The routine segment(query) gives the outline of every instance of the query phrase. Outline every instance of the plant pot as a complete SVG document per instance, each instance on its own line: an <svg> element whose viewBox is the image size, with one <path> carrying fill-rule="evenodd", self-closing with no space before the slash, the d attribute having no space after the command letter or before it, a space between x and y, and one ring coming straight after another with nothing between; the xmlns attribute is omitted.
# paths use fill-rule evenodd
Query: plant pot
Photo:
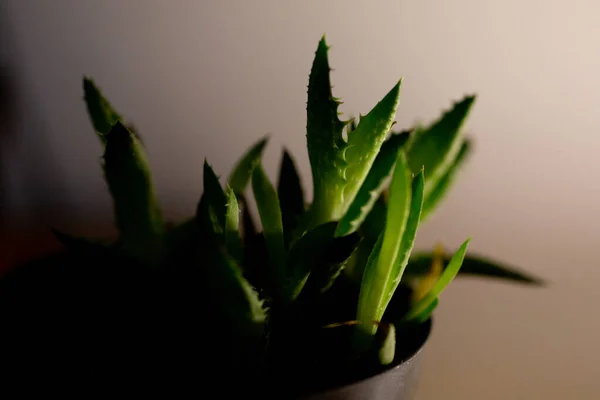
<svg viewBox="0 0 600 400"><path fill-rule="evenodd" d="M299 397L298 400L397 400L413 400L419 384L422 350L429 337L431 329L431 320L427 320L404 338L398 338L402 340L404 352L401 348L396 362L386 370L359 380Z"/></svg>
<svg viewBox="0 0 600 400"><path fill-rule="evenodd" d="M38 259L0 279L0 313L7 329L0 333L0 343L11 343L12 357L6 353L0 361L0 370L11 369L12 374L34 378L65 377L81 379L106 385L110 382L124 381L150 386L160 381L185 385L196 391L208 386L220 390L247 393L254 379L246 375L247 382L226 363L211 366L213 376L199 360L206 359L207 352L214 352L213 358L227 360L223 353L228 347L223 345L207 348L205 344L215 342L214 338L203 337L189 316L195 313L193 299L178 296L177 292L193 292L169 288L164 277L133 265L116 265L109 259L98 258L93 261L84 262L65 253ZM429 336L432 322L428 321L408 330L398 330L396 362L388 369L338 379L307 394L292 393L290 386L281 384L281 379L267 379L267 389L274 389L273 399L324 400L330 399L409 400L413 398L419 381L421 351ZM236 376L234 385L222 386L223 371ZM257 391L264 398L265 386ZM55 364L58 359L62 360L61 365ZM292 371L283 371L288 376Z"/></svg>

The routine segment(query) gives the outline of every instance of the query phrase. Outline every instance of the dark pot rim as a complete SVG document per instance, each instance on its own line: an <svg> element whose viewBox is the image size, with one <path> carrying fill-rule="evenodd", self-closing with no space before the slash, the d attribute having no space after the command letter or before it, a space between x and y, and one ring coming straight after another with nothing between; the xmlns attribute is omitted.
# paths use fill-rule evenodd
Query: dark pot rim
<svg viewBox="0 0 600 400"><path fill-rule="evenodd" d="M363 384L368 381L393 374L404 365L416 359L422 351L430 336L433 322L431 316L430 318L418 325L418 333L413 337L414 343L411 350L397 359L388 367L378 372L367 375L357 379L351 380L345 383L331 385L302 393L302 398L306 397L310 398L312 396L341 390L351 388L355 386Z"/></svg>

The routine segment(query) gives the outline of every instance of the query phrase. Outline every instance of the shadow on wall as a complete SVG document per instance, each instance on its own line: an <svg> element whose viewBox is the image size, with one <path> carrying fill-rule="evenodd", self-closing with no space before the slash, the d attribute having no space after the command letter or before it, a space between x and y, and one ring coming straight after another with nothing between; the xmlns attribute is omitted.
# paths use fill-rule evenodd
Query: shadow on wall
<svg viewBox="0 0 600 400"><path fill-rule="evenodd" d="M65 202L64 196L62 172L55 161L47 142L48 133L36 107L36 101L27 92L28 83L20 73L18 54L13 44L8 14L4 8L0 6L0 235L10 232L43 229L56 223L60 216L61 203Z"/></svg>

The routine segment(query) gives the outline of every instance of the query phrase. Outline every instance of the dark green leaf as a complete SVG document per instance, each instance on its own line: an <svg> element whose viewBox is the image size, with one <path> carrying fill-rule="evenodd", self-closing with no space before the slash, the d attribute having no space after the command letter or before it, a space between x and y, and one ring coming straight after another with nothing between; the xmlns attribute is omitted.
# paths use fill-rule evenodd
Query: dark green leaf
<svg viewBox="0 0 600 400"><path fill-rule="evenodd" d="M530 284L540 286L544 285L544 281L538 278L521 271L511 266L496 262L497 261L474 255L467 255L459 272L460 276L469 275L480 277L499 279L525 284ZM419 276L427 273L433 260L433 254L429 253L420 253L415 255L411 258L406 270L407 276ZM445 263L449 262L449 258L447 258Z"/></svg>
<svg viewBox="0 0 600 400"><path fill-rule="evenodd" d="M308 268L310 268L310 273L299 298L302 302L315 297L329 290L334 284L349 260L358 247L361 241L361 237L356 233L340 237L334 237L332 230L330 240L327 242L327 246L319 249L318 257L310 255L303 256Z"/></svg>
<svg viewBox="0 0 600 400"><path fill-rule="evenodd" d="M218 178L209 164L205 160L203 170L203 192L201 202L205 203L209 214L209 218L213 233L220 235L225 233L225 223L228 199L220 183Z"/></svg>
<svg viewBox="0 0 600 400"><path fill-rule="evenodd" d="M252 176L252 186L263 228L263 230L272 265L274 269L273 273L276 282L283 283L286 269L285 263L286 259L286 251L283 238L283 229L281 212L278 197L276 192L265 173L260 163L254 169Z"/></svg>
<svg viewBox="0 0 600 400"><path fill-rule="evenodd" d="M205 252L209 267L204 269L207 275L209 285L218 293L214 294L223 301L220 305L225 313L233 320L244 326L248 326L248 323L255 324L264 322L265 318L265 312L263 304L254 288L247 282L242 273L235 260L217 248L214 248L209 251Z"/></svg>
<svg viewBox="0 0 600 400"><path fill-rule="evenodd" d="M121 123L117 122L106 137L107 141L104 156L104 170L107 183L113 198L116 217L116 223L120 233L120 240L123 246L134 256L151 263L159 261L164 251L164 225L162 220L161 211L154 193L149 166L142 146L138 139Z"/></svg>
<svg viewBox="0 0 600 400"><path fill-rule="evenodd" d="M326 251L320 263L322 265L312 271L305 287L307 293L323 293L330 289L338 278L350 259L357 249L362 239L357 232L341 237L335 237Z"/></svg>
<svg viewBox="0 0 600 400"><path fill-rule="evenodd" d="M318 226L308 231L294 243L287 257L287 265L289 277L286 281L288 297L292 300L296 298L304 286L308 277L311 272L323 259L325 253L333 238L336 227L336 222L330 222Z"/></svg>
<svg viewBox="0 0 600 400"><path fill-rule="evenodd" d="M228 186L226 193L227 199L225 225L225 238L226 244L229 254L233 256L237 260L242 260L242 244L239 229L239 206L235 195L232 189Z"/></svg>
<svg viewBox="0 0 600 400"><path fill-rule="evenodd" d="M289 246L292 234L297 227L300 218L304 212L304 196L299 176L292 158L288 151L284 151L280 171L277 191L280 202L282 215L282 219L284 231L284 238L287 246Z"/></svg>
<svg viewBox="0 0 600 400"><path fill-rule="evenodd" d="M398 152L404 145L409 136L409 132L403 132L392 136L384 142L365 180L349 208L340 221L336 234L338 236L342 236L355 231L359 228L370 211L383 190L387 179L390 176L398 156Z"/></svg>
<svg viewBox="0 0 600 400"><path fill-rule="evenodd" d="M122 120L121 115L113 108L109 102L103 95L101 91L95 84L91 78L84 77L83 81L84 95L88 113L95 130L103 143L106 143L106 136L117 122Z"/></svg>
<svg viewBox="0 0 600 400"><path fill-rule="evenodd" d="M423 211L421 219L424 220L433 213L439 204L445 197L464 163L466 160L471 149L471 144L469 140L465 140L456 158L450 167L442 177L438 181L424 202L423 207Z"/></svg>
<svg viewBox="0 0 600 400"><path fill-rule="evenodd" d="M387 213L387 203L384 196L380 195L367 216L365 220L361 226L361 231L364 236L368 238L374 243L379 235L383 230L385 226L386 217Z"/></svg>
<svg viewBox="0 0 600 400"><path fill-rule="evenodd" d="M244 194L245 190L249 183L254 169L260 162L266 145L268 141L268 137L264 137L250 148L238 162L234 168L229 178L228 183L233 190L238 199Z"/></svg>
<svg viewBox="0 0 600 400"><path fill-rule="evenodd" d="M455 104L451 110L443 114L441 118L428 127L417 127L406 144L408 161L412 171L416 172L424 167L427 174L427 179L425 183L425 198L427 199L433 189L451 166L460 150L464 139L461 129L475 100L475 96L467 96L461 101Z"/></svg>
<svg viewBox="0 0 600 400"><path fill-rule="evenodd" d="M452 257L448 265L444 270L440 278L431 290L420 300L415 303L404 319L408 320L412 320L416 318L426 319L428 315L426 315L427 310L432 310L431 306L436 300L441 293L455 277L460 269L464 259L470 239L467 239Z"/></svg>

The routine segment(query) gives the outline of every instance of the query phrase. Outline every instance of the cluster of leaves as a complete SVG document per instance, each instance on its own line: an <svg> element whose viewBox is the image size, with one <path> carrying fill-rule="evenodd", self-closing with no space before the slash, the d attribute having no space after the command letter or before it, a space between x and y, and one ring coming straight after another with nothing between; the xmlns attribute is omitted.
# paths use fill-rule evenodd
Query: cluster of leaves
<svg viewBox="0 0 600 400"><path fill-rule="evenodd" d="M211 303L201 307L219 310L211 315L211 326L229 330L228 339L254 348L251 359L265 374L293 376L304 381L334 380L334 370L340 377L395 361L404 333L428 320L442 292L464 264L463 272L535 284L539 281L513 270L481 258L466 256L468 240L448 259L442 252L411 255L418 226L432 214L446 194L470 150L470 142L462 133L462 126L476 98L467 96L432 124L401 132L391 132L402 84L398 82L371 111L358 120L340 121L338 110L339 100L332 96L327 46L324 37L318 45L309 80L307 111L307 143L314 193L311 203L304 198L302 184L291 155L284 151L277 186L270 182L260 162L268 139L259 140L239 161L226 182L221 182L208 163L203 164L203 191L195 217L167 228L153 190L149 166L138 134L124 122L91 79L84 78L85 98L91 120L104 148L103 169L113 199L119 238L114 245L153 269L199 272L184 277L186 290L205 291ZM259 230L249 210L246 195L250 185L263 229ZM59 233L60 240L73 248L85 248L85 241Z"/></svg>

